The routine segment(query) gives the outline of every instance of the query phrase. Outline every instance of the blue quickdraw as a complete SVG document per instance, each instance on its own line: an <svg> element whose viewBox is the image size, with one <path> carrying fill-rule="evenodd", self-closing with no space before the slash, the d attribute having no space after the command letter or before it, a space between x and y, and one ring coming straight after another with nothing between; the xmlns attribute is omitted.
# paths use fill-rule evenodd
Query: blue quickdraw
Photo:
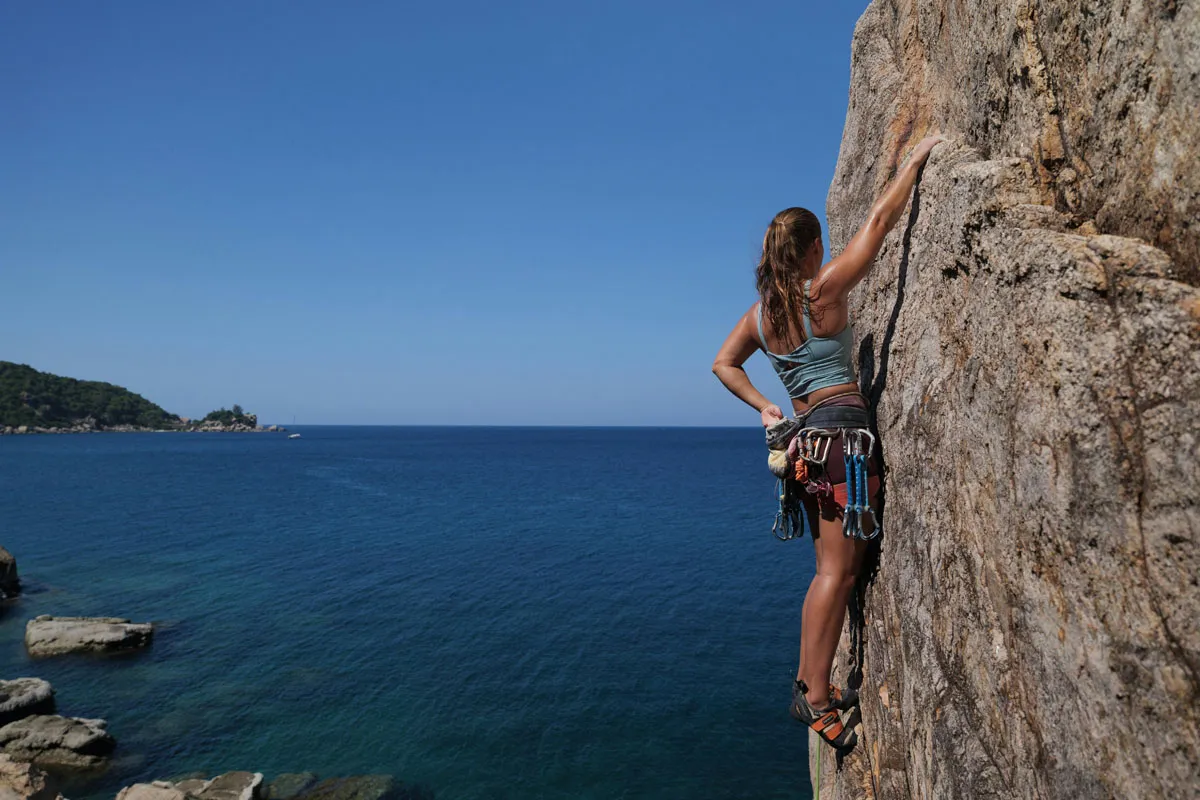
<svg viewBox="0 0 1200 800"><path fill-rule="evenodd" d="M782 541L787 541L794 538L798 535L802 537L809 535L809 523L808 516L804 511L802 502L792 494L795 484L792 480L777 480L776 489L779 499L779 508L772 529L773 536Z"/></svg>
<svg viewBox="0 0 1200 800"><path fill-rule="evenodd" d="M869 502L869 475L868 464L875 445L875 436L867 429L845 429L843 436L844 465L846 477L847 500L844 511L843 522L843 534L847 537L853 537L864 541L873 539L879 535L881 531ZM871 533L865 532L864 521L869 517L871 524Z"/></svg>

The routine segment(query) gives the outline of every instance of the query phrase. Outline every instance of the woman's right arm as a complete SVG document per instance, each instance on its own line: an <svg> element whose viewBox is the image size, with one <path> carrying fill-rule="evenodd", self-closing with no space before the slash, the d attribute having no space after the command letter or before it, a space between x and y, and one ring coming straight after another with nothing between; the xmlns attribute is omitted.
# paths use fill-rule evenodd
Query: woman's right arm
<svg viewBox="0 0 1200 800"><path fill-rule="evenodd" d="M918 176L933 147L946 140L938 134L924 138L914 149L907 161L873 206L867 220L851 239L844 250L824 268L815 288L822 298L843 299L866 275L888 233L894 228L905 208Z"/></svg>

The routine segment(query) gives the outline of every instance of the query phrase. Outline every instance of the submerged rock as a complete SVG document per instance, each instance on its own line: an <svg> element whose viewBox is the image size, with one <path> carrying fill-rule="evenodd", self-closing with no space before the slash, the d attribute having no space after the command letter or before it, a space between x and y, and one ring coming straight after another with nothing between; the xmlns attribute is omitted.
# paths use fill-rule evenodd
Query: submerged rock
<svg viewBox="0 0 1200 800"><path fill-rule="evenodd" d="M0 726L31 715L52 713L54 709L54 690L46 680L29 677L10 680L0 680Z"/></svg>
<svg viewBox="0 0 1200 800"><path fill-rule="evenodd" d="M0 547L0 599L15 597L20 594L20 585L15 557L5 548Z"/></svg>
<svg viewBox="0 0 1200 800"><path fill-rule="evenodd" d="M310 772L290 773L281 774L267 784L264 791L264 800L290 800L317 783L319 779L317 774Z"/></svg>
<svg viewBox="0 0 1200 800"><path fill-rule="evenodd" d="M106 721L98 719L68 718L55 715L33 715L0 727L0 751L19 761L30 762L40 767L73 770L95 770L105 768L116 742L105 730Z"/></svg>
<svg viewBox="0 0 1200 800"><path fill-rule="evenodd" d="M911 145L936 127L952 139L933 151L907 218L888 239L871 273L851 296L862 383L874 402L886 466L884 531L876 575L857 605L838 670L862 691L860 743L837 770L831 749L817 746L823 798L1187 797L1200 787L1200 450L1200 128L1193 120L1200 98L1200 7L1192 2L1046 4L1009 0L964 4L875 0L858 23L854 39L849 110L828 208L832 253L842 249Z"/></svg>
<svg viewBox="0 0 1200 800"><path fill-rule="evenodd" d="M44 615L31 620L26 627L25 642L28 652L34 656L47 656L73 652L106 652L134 649L147 645L152 638L153 626L149 623L134 623L122 618L90 617L56 617Z"/></svg>
<svg viewBox="0 0 1200 800"><path fill-rule="evenodd" d="M383 800L387 798L395 798L402 785L398 784L391 775L364 775L360 776L327 779L317 783L297 796L300 800Z"/></svg>

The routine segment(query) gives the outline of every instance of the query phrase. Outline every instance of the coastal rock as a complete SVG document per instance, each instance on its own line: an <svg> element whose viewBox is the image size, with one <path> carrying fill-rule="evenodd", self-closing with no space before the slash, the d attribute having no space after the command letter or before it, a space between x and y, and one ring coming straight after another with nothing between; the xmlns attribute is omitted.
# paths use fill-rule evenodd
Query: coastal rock
<svg viewBox="0 0 1200 800"><path fill-rule="evenodd" d="M26 626L25 642L28 652L34 656L47 656L73 652L108 652L138 648L147 645L152 638L153 626L149 623L131 623L128 619L101 617L57 617L42 615L30 621Z"/></svg>
<svg viewBox="0 0 1200 800"><path fill-rule="evenodd" d="M262 795L263 774L244 771L236 771L223 774L211 779L201 777L189 778L175 782L157 781L147 784L137 784L124 788L117 796L118 800L189 800L259 800Z"/></svg>
<svg viewBox="0 0 1200 800"><path fill-rule="evenodd" d="M0 726L25 717L37 714L51 714L54 710L54 690L48 682L42 679L29 677L10 680L0 680Z"/></svg>
<svg viewBox="0 0 1200 800"><path fill-rule="evenodd" d="M5 754L0 754L0 800L62 800L62 796L54 789L51 782L43 771L31 764L18 761Z"/></svg>
<svg viewBox="0 0 1200 800"><path fill-rule="evenodd" d="M837 674L862 693L860 744L839 763L828 746L813 746L812 775L822 775L821 798L1149 798L1194 796L1200 781L1200 492L1200 208L1200 129L1192 120L1200 95L1197 4L1043 4L1014 0L969 4L874 1L859 21L854 37L850 102L838 165L828 201L832 253L841 250L912 143L936 127L952 139L932 153L906 220L889 237L870 275L852 294L861 381L874 403L885 464L884 538L869 576L852 607Z"/></svg>
<svg viewBox="0 0 1200 800"><path fill-rule="evenodd" d="M264 776L260 773L243 772L226 773L215 778L202 789L193 795L200 800L258 800Z"/></svg>
<svg viewBox="0 0 1200 800"><path fill-rule="evenodd" d="M19 761L30 762L42 768L51 768L77 770L93 770L105 768L116 742L105 730L106 721L97 719L68 718L54 715L36 715L27 717L0 727L0 751Z"/></svg>
<svg viewBox="0 0 1200 800"><path fill-rule="evenodd" d="M124 788L117 794L116 800L187 800L188 794L175 785L164 781L154 781L156 782L135 784Z"/></svg>
<svg viewBox="0 0 1200 800"><path fill-rule="evenodd" d="M15 597L20 594L20 584L15 557L5 548L0 547L0 599Z"/></svg>

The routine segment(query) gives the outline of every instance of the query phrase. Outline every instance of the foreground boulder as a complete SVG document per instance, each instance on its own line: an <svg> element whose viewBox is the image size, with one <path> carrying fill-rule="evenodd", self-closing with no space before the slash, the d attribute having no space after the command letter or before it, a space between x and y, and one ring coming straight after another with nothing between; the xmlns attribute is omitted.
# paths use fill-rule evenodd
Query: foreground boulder
<svg viewBox="0 0 1200 800"><path fill-rule="evenodd" d="M62 800L61 796L53 787L52 783L44 772L32 764L18 761L7 755L0 753L0 800Z"/></svg>
<svg viewBox="0 0 1200 800"><path fill-rule="evenodd" d="M133 623L126 619L101 617L56 617L44 615L31 620L26 627L25 642L28 652L34 656L48 656L74 652L108 652L134 649L146 646L152 639L153 627L151 623Z"/></svg>
<svg viewBox="0 0 1200 800"><path fill-rule="evenodd" d="M54 709L54 690L47 681L36 678L19 678L11 680L0 680L0 726L34 714L51 714Z"/></svg>
<svg viewBox="0 0 1200 800"><path fill-rule="evenodd" d="M0 546L0 599L5 599L15 597L20 594L20 585L15 557L4 548Z"/></svg>
<svg viewBox="0 0 1200 800"><path fill-rule="evenodd" d="M90 771L105 768L116 743L106 731L106 721L98 719L68 718L55 715L34 715L0 727L0 751L19 761L29 762L46 769Z"/></svg>
<svg viewBox="0 0 1200 800"><path fill-rule="evenodd" d="M874 402L886 466L884 532L875 577L859 598L838 669L851 685L863 681L859 747L838 766L829 747L813 748L823 798L1192 798L1200 785L1200 435L1200 128L1193 120L1200 98L1200 5L1153 0L1136 4L983 0L971 3L874 1L860 20L854 37L850 103L836 175L828 199L832 253L839 253L912 143L937 127L952 139L934 150L909 211L852 297L861 380Z"/></svg>

